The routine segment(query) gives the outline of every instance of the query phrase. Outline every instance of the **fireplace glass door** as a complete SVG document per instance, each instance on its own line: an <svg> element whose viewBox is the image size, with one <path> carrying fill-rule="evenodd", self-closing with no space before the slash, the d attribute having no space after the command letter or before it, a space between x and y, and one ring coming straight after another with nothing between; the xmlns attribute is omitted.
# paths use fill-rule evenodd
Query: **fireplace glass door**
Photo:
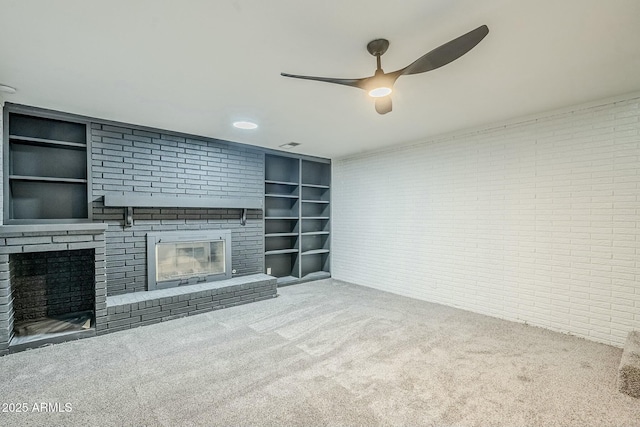
<svg viewBox="0 0 640 427"><path fill-rule="evenodd" d="M197 277L203 279L210 275L225 274L225 241L192 241L190 242L182 242L160 243L156 244L156 260L157 264L156 273L156 282L180 280Z"/></svg>
<svg viewBox="0 0 640 427"><path fill-rule="evenodd" d="M231 247L231 230L200 230L198 231L183 231L147 233L147 254L148 290L164 289L173 287L232 278Z"/></svg>

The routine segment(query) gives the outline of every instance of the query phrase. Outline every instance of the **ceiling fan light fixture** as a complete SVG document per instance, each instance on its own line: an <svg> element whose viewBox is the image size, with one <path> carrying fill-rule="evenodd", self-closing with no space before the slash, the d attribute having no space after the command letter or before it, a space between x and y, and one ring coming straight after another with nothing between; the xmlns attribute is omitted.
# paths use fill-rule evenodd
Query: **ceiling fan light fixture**
<svg viewBox="0 0 640 427"><path fill-rule="evenodd" d="M378 87L373 89L369 91L369 96L376 98L383 97L388 95L392 93L392 89L388 87L382 86L383 87Z"/></svg>

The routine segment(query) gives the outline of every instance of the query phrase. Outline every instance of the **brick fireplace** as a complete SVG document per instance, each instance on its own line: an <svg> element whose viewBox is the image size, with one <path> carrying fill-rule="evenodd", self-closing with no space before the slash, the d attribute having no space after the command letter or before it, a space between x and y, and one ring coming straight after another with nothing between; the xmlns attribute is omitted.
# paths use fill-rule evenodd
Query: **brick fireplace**
<svg viewBox="0 0 640 427"><path fill-rule="evenodd" d="M264 150L235 143L42 110L11 104L9 114L13 119L12 132L5 134L11 168L42 179L30 187L17 178L10 178L10 168L5 168L4 217L0 219L9 225L0 226L0 355L17 350L25 321L90 312L90 330L82 333L91 336L146 325L277 296L276 279L264 274ZM211 233L228 235L224 244L182 245L164 249L179 256L174 266L197 272L194 278L165 269L171 262L149 264L149 238L182 233L204 236ZM47 150L59 153L57 159L72 162L74 174L45 155L38 141L32 141L41 127L62 132L71 123L79 130L62 145L57 137L47 143ZM87 207L87 211L61 211L57 208L79 204ZM200 270L203 255L208 257L211 271ZM35 205L30 189L35 185L40 203ZM49 189L51 179L67 193ZM54 195L67 203L46 203ZM25 122L27 115L40 125L34 127ZM160 276L149 265L162 267ZM48 165L45 169L31 170L35 165ZM156 285L150 284L150 277L156 277ZM224 264L224 275L217 272Z"/></svg>
<svg viewBox="0 0 640 427"><path fill-rule="evenodd" d="M61 224L0 226L0 355L37 345L42 338L37 336L27 344L18 337L15 331L22 325L81 312L90 313L88 327L77 334L68 333L48 335L45 342L58 342L70 339L94 335L106 321L105 232L106 224Z"/></svg>
<svg viewBox="0 0 640 427"><path fill-rule="evenodd" d="M9 255L10 281L12 291L14 318L15 324L34 321L51 316L61 316L81 312L93 312L95 303L95 249L78 249L74 250L17 253Z"/></svg>

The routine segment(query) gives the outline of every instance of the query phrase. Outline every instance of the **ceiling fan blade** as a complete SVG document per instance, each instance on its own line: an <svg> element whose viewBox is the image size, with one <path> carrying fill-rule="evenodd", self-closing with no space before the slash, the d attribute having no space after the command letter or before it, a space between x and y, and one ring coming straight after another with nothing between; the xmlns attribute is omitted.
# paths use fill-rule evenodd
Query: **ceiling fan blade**
<svg viewBox="0 0 640 427"><path fill-rule="evenodd" d="M467 53L473 48L488 34L489 30L485 24L459 37L444 44L424 55L405 68L396 71L401 75L417 74L433 70L443 66L457 59Z"/></svg>
<svg viewBox="0 0 640 427"><path fill-rule="evenodd" d="M392 111L392 100L390 95L387 95L387 96L376 98L375 103L375 108L378 113L382 115Z"/></svg>
<svg viewBox="0 0 640 427"><path fill-rule="evenodd" d="M359 88L364 89L364 81L369 78L351 79L336 78L318 77L310 76L296 75L285 73L281 73L281 76L300 79L311 80L330 83L337 84Z"/></svg>

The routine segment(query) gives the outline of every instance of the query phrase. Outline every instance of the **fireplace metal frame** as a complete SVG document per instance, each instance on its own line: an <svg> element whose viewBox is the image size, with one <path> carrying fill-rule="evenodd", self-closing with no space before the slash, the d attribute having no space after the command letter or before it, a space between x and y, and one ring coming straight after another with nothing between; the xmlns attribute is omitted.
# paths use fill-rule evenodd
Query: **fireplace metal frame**
<svg viewBox="0 0 640 427"><path fill-rule="evenodd" d="M193 231L161 232L147 233L147 273L148 291L163 289L184 285L228 279L232 278L231 241L231 230L195 230ZM194 241L214 241L220 240L224 241L225 251L225 272L221 274L214 274L203 276L195 276L192 278L156 282L156 243L174 243Z"/></svg>

